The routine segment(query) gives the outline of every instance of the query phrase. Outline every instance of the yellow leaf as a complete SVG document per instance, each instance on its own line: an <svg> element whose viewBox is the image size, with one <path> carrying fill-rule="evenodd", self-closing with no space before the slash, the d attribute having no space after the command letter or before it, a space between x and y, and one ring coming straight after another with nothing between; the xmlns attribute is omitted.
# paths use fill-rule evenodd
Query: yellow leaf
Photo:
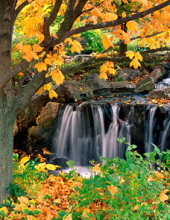
<svg viewBox="0 0 170 220"><path fill-rule="evenodd" d="M132 65L136 70L140 65L141 67L141 65L135 57L131 62L130 64L130 68Z"/></svg>
<svg viewBox="0 0 170 220"><path fill-rule="evenodd" d="M44 62L48 65L52 65L53 61L54 60L50 57L46 57L48 58L45 58Z"/></svg>
<svg viewBox="0 0 170 220"><path fill-rule="evenodd" d="M76 34L72 35L72 37L76 38L81 36L81 34Z"/></svg>
<svg viewBox="0 0 170 220"><path fill-rule="evenodd" d="M55 97L57 98L58 97L57 93L53 90L50 90L49 93L50 100L51 99Z"/></svg>
<svg viewBox="0 0 170 220"><path fill-rule="evenodd" d="M71 52L74 53L75 52L80 53L83 49L81 45L78 41L74 40L73 39L72 44L73 44L71 48Z"/></svg>
<svg viewBox="0 0 170 220"><path fill-rule="evenodd" d="M115 75L116 71L116 70L112 68L108 68L109 75L110 74Z"/></svg>
<svg viewBox="0 0 170 220"><path fill-rule="evenodd" d="M126 12L123 12L121 16L123 17L121 18L126 17Z"/></svg>
<svg viewBox="0 0 170 220"><path fill-rule="evenodd" d="M40 72L44 70L47 70L47 65L43 62L42 62L35 64L35 66L33 67L37 68L38 72Z"/></svg>
<svg viewBox="0 0 170 220"><path fill-rule="evenodd" d="M106 50L110 47L113 47L113 45L110 39L105 35L103 35L102 38L102 42L103 46Z"/></svg>
<svg viewBox="0 0 170 220"><path fill-rule="evenodd" d="M107 187L107 188L111 195L113 195L118 192L118 188L116 186L110 185L108 186Z"/></svg>
<svg viewBox="0 0 170 220"><path fill-rule="evenodd" d="M159 196L160 201L163 202L167 200L168 200L168 196L162 191Z"/></svg>
<svg viewBox="0 0 170 220"><path fill-rule="evenodd" d="M100 163L99 163L95 165L92 169L93 172L99 172L100 170Z"/></svg>
<svg viewBox="0 0 170 220"><path fill-rule="evenodd" d="M66 38L64 41L64 43L68 43L68 45L72 45L73 43L72 39L70 38Z"/></svg>
<svg viewBox="0 0 170 220"><path fill-rule="evenodd" d="M56 69L51 72L52 79L55 83L56 82L57 85L62 84L64 80L64 76L63 75L59 69Z"/></svg>
<svg viewBox="0 0 170 220"><path fill-rule="evenodd" d="M127 27L129 31L131 31L138 30L138 26L139 26L137 22L133 21L128 21L126 24Z"/></svg>
<svg viewBox="0 0 170 220"><path fill-rule="evenodd" d="M36 169L41 172L43 172L46 166L46 163L39 163L39 164L35 166L35 170Z"/></svg>
<svg viewBox="0 0 170 220"><path fill-rule="evenodd" d="M60 168L60 166L51 164L47 164L46 167L48 170L57 170L55 169Z"/></svg>
<svg viewBox="0 0 170 220"><path fill-rule="evenodd" d="M50 91L52 87L50 83L46 84L45 84L43 88L45 89L43 90L47 90Z"/></svg>
<svg viewBox="0 0 170 220"><path fill-rule="evenodd" d="M43 87L41 87L36 93L39 95L41 95L43 91Z"/></svg>
<svg viewBox="0 0 170 220"><path fill-rule="evenodd" d="M126 57L129 57L131 60L134 56L134 52L132 51L127 51L126 53Z"/></svg>
<svg viewBox="0 0 170 220"><path fill-rule="evenodd" d="M142 61L143 59L143 58L139 52L136 52L134 55L136 59Z"/></svg>
<svg viewBox="0 0 170 220"><path fill-rule="evenodd" d="M102 78L106 80L107 78L108 80L108 77L106 73L107 72L101 72L99 76L99 79L103 79Z"/></svg>
<svg viewBox="0 0 170 220"><path fill-rule="evenodd" d="M22 165L23 165L29 161L30 160L30 156L25 156L27 157L23 157L20 161L19 163Z"/></svg>
<svg viewBox="0 0 170 220"><path fill-rule="evenodd" d="M104 64L100 66L100 72L107 72L107 68L108 69L106 65Z"/></svg>

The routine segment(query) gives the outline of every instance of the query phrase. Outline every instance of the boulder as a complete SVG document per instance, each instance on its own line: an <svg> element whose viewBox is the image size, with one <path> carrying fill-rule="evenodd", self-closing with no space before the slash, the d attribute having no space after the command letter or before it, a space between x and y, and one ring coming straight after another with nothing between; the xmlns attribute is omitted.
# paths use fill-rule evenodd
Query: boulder
<svg viewBox="0 0 170 220"><path fill-rule="evenodd" d="M99 75L95 73L87 77L83 80L82 81L83 84L89 87L93 90L94 95L106 95L110 94L110 90L111 86L109 82L103 79L99 79Z"/></svg>
<svg viewBox="0 0 170 220"><path fill-rule="evenodd" d="M30 149L30 146L35 146L39 144L40 141L41 145L42 148L42 146L46 147L51 148L51 143L52 137L54 130L54 121L57 115L59 107L59 103L51 102L49 102L44 108L42 112L40 114L37 120L36 125L37 126L33 126L28 129L27 148L28 149Z"/></svg>
<svg viewBox="0 0 170 220"><path fill-rule="evenodd" d="M161 68L157 68L150 73L150 77L152 77L154 81L155 82L156 82L162 79L164 75L165 71L166 70Z"/></svg>
<svg viewBox="0 0 170 220"><path fill-rule="evenodd" d="M54 101L61 102L77 102L77 100L82 100L84 98L89 98L93 96L93 90L89 87L86 85L82 83L71 81L65 81L65 82L57 87L56 91L58 95L58 97L54 99Z"/></svg>
<svg viewBox="0 0 170 220"><path fill-rule="evenodd" d="M155 89L149 92L148 97L154 99L159 99L163 98L166 99L170 99L170 86L162 89Z"/></svg>
<svg viewBox="0 0 170 220"><path fill-rule="evenodd" d="M147 77L141 80L140 82L136 83L136 90L137 94L139 92L147 92L153 90L155 87L154 79L150 76L148 77Z"/></svg>
<svg viewBox="0 0 170 220"><path fill-rule="evenodd" d="M121 68L116 70L116 74L115 74L117 78L121 78L123 82L124 81L127 81L134 77L138 77L142 75L141 74L139 70L129 69L125 69Z"/></svg>
<svg viewBox="0 0 170 220"><path fill-rule="evenodd" d="M114 92L126 93L130 93L134 92L136 88L135 84L130 82L124 81L125 82L121 81L123 82L117 82L111 83L111 92L115 93Z"/></svg>

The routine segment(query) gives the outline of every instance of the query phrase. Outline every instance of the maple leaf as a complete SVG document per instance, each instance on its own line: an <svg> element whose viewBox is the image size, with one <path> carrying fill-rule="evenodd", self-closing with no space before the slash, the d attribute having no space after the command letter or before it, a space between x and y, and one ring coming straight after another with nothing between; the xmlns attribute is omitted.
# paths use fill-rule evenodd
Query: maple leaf
<svg viewBox="0 0 170 220"><path fill-rule="evenodd" d="M130 67L133 66L136 70L140 65L141 67L141 65L137 59L135 58L131 61L130 66Z"/></svg>
<svg viewBox="0 0 170 220"><path fill-rule="evenodd" d="M134 55L136 59L140 60L141 62L143 59L143 58L139 52L136 52Z"/></svg>
<svg viewBox="0 0 170 220"><path fill-rule="evenodd" d="M138 30L138 28L139 24L134 21L128 21L126 24L126 25L129 31L130 30L131 31Z"/></svg>
<svg viewBox="0 0 170 220"><path fill-rule="evenodd" d="M108 186L107 187L107 188L111 195L113 195L118 192L118 188L116 186L110 185Z"/></svg>
<svg viewBox="0 0 170 220"><path fill-rule="evenodd" d="M38 72L40 72L44 70L44 71L47 70L47 65L43 62L42 62L35 64L35 66L33 67L37 68Z"/></svg>
<svg viewBox="0 0 170 220"><path fill-rule="evenodd" d="M50 90L49 93L50 100L51 99L55 97L57 98L58 97L57 93L53 90Z"/></svg>
<svg viewBox="0 0 170 220"><path fill-rule="evenodd" d="M108 77L106 73L107 72L101 72L99 76L99 79L103 79L102 78L106 80L107 78L108 80Z"/></svg>
<svg viewBox="0 0 170 220"><path fill-rule="evenodd" d="M71 52L74 53L75 52L80 53L83 49L81 45L78 41L74 40L73 39L72 44L73 44L71 48Z"/></svg>
<svg viewBox="0 0 170 220"><path fill-rule="evenodd" d="M64 76L63 75L59 69L56 69L51 72L52 79L55 83L56 81L57 86L58 85L62 84L64 80Z"/></svg>
<svg viewBox="0 0 170 220"><path fill-rule="evenodd" d="M126 53L126 57L129 57L131 60L134 56L134 51L127 51Z"/></svg>
<svg viewBox="0 0 170 220"><path fill-rule="evenodd" d="M37 44L34 44L33 46L33 50L36 52L40 52L44 49L42 47Z"/></svg>
<svg viewBox="0 0 170 220"><path fill-rule="evenodd" d="M102 42L103 46L106 50L110 47L113 47L113 45L110 39L105 35L103 35L102 38Z"/></svg>

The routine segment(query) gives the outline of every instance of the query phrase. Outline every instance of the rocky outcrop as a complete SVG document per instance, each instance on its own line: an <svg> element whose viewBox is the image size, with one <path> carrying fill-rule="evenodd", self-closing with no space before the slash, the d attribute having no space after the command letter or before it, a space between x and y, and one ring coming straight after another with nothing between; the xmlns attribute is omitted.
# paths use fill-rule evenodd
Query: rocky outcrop
<svg viewBox="0 0 170 220"><path fill-rule="evenodd" d="M139 70L130 69L126 69L120 68L121 69L116 69L116 73L115 76L123 81L128 81L134 77L138 77L142 75L141 74Z"/></svg>
<svg viewBox="0 0 170 220"><path fill-rule="evenodd" d="M136 84L136 91L137 93L142 92L147 92L153 90L155 88L155 84L153 78L149 76L150 77L147 77L141 80L141 81Z"/></svg>
<svg viewBox="0 0 170 220"><path fill-rule="evenodd" d="M27 151L31 152L32 151L32 147L39 144L42 146L49 148L51 147L51 142L54 129L53 124L54 126L54 121L56 118L58 111L59 107L59 103L52 102L48 102L46 106L45 106L43 110L40 114L37 120L36 125L29 128L28 130L27 147Z"/></svg>
<svg viewBox="0 0 170 220"><path fill-rule="evenodd" d="M126 81L122 82L117 82L111 83L111 91L112 93L116 92L125 93L131 93L135 91L136 87L136 86L135 84L130 82L125 82Z"/></svg>
<svg viewBox="0 0 170 220"><path fill-rule="evenodd" d="M54 99L55 101L60 102L77 102L78 100L82 100L84 98L89 98L93 96L93 90L89 87L86 85L82 83L71 81L66 81L62 84L57 87L56 91L58 95L58 98Z"/></svg>
<svg viewBox="0 0 170 220"><path fill-rule="evenodd" d="M170 87L166 87L168 88L159 89L155 89L149 92L148 96L149 98L158 99L164 98L165 99L170 99Z"/></svg>
<svg viewBox="0 0 170 220"><path fill-rule="evenodd" d="M99 75L95 73L87 77L83 80L82 81L83 84L89 87L93 90L93 94L106 95L110 94L110 90L111 86L110 83L103 79L99 79Z"/></svg>

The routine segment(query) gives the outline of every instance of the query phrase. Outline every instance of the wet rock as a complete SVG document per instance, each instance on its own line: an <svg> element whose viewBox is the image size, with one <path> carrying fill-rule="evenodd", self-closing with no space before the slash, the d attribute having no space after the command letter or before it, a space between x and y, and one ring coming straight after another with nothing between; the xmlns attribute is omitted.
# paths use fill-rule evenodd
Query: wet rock
<svg viewBox="0 0 170 220"><path fill-rule="evenodd" d="M149 76L150 77L147 77L143 79L139 82L136 84L136 92L147 92L153 90L155 87L154 79L153 78Z"/></svg>
<svg viewBox="0 0 170 220"><path fill-rule="evenodd" d="M59 107L59 103L51 102L49 102L44 108L39 117L39 120L37 120L36 126L33 126L28 129L27 148L30 148L30 146L41 145L41 147L44 147L51 148L51 141L54 130L54 121L57 115Z"/></svg>
<svg viewBox="0 0 170 220"><path fill-rule="evenodd" d="M156 68L155 70L151 72L150 77L152 77L154 81L155 82L156 82L162 79L165 73L165 69L163 68Z"/></svg>
<svg viewBox="0 0 170 220"><path fill-rule="evenodd" d="M148 97L152 98L153 99L159 99L163 98L166 99L170 99L170 86L162 89L155 89L149 92Z"/></svg>
<svg viewBox="0 0 170 220"><path fill-rule="evenodd" d="M59 86L56 90L57 94L58 94L58 98L54 99L54 101L61 102L77 102L77 100L82 100L84 98L89 98L93 96L93 90L89 87L86 85L82 83L71 81L65 81L64 83Z"/></svg>
<svg viewBox="0 0 170 220"><path fill-rule="evenodd" d="M29 124L34 123L36 118L38 115L40 111L50 100L49 95L46 93L41 94L43 95L37 95L37 94L33 96L33 97L27 106L18 113L18 118L20 126L23 129L27 129L29 126Z"/></svg>
<svg viewBox="0 0 170 220"><path fill-rule="evenodd" d="M133 83L125 81L126 82L117 82L111 83L111 92L115 92L126 93L131 93L135 91L136 87L137 86Z"/></svg>

